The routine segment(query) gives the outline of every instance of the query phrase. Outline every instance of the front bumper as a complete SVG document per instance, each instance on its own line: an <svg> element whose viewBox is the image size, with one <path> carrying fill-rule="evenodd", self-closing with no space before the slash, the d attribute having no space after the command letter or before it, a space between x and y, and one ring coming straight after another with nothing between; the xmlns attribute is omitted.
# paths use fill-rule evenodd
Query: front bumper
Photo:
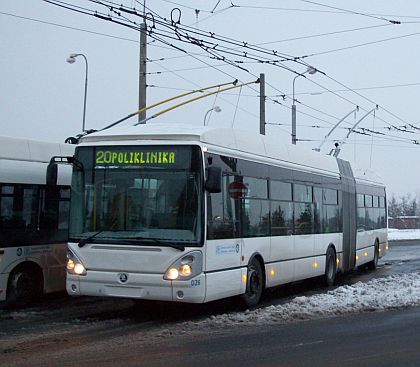
<svg viewBox="0 0 420 367"><path fill-rule="evenodd" d="M115 272L93 271L88 270L86 276L79 276L67 274L66 288L69 295L76 296L82 295L119 297L150 300L186 302L191 303L200 303L204 302L206 286L205 281L205 274L200 274L189 281L174 281L164 280L162 274L122 273ZM126 279L126 282L121 281Z"/></svg>

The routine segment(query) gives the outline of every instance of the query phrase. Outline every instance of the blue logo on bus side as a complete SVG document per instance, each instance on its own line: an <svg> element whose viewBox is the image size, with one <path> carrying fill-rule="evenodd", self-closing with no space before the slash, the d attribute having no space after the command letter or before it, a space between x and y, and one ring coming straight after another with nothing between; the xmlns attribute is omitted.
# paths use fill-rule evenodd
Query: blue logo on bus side
<svg viewBox="0 0 420 367"><path fill-rule="evenodd" d="M20 257L21 256L23 252L22 248L18 248L16 253L18 254L16 255Z"/></svg>

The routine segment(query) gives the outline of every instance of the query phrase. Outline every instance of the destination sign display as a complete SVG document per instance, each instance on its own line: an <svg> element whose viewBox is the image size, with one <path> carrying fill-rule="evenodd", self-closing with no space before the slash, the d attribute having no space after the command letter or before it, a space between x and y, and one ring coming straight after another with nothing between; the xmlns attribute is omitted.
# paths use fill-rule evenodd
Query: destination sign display
<svg viewBox="0 0 420 367"><path fill-rule="evenodd" d="M127 168L150 167L161 167L184 168L188 168L191 163L191 147L161 147L151 146L149 147L107 147L95 148L94 165L97 168L103 167L112 168Z"/></svg>

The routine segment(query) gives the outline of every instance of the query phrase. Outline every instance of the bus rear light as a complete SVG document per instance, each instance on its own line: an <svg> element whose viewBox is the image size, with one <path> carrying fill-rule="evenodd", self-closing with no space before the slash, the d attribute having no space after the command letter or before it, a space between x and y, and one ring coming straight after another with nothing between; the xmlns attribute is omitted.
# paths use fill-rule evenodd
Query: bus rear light
<svg viewBox="0 0 420 367"><path fill-rule="evenodd" d="M0 249L0 255L4 255L4 249Z"/></svg>
<svg viewBox="0 0 420 367"><path fill-rule="evenodd" d="M0 288L0 294L3 293L4 290Z"/></svg>

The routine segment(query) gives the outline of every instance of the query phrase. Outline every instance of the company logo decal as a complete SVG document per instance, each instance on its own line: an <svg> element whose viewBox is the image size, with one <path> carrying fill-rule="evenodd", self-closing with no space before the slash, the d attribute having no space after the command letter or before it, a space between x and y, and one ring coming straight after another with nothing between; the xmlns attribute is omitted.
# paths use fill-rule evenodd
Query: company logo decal
<svg viewBox="0 0 420 367"><path fill-rule="evenodd" d="M128 282L128 274L126 273L119 273L118 275L118 279L120 283L124 284Z"/></svg>

